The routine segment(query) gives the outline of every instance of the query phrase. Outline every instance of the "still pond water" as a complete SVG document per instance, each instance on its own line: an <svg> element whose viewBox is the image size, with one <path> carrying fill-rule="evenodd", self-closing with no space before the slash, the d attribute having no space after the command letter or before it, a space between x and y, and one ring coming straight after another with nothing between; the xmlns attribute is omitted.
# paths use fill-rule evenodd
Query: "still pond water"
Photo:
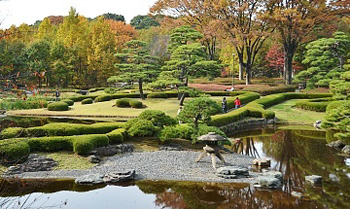
<svg viewBox="0 0 350 209"><path fill-rule="evenodd" d="M232 136L234 138L241 137L242 141L231 147L234 151L243 154L258 157L268 157L272 159L271 169L282 171L284 175L283 188L279 190L261 190L245 184L227 184L151 181L141 181L120 185L78 186L71 181L60 180L56 181L32 181L0 182L0 208L67 208L71 209L90 208L174 208L178 209L191 208L240 208L244 209L257 208L281 208L285 209L294 208L336 208L343 209L350 208L350 159L339 155L334 149L325 146L330 137L327 133L322 131L293 129L289 130L281 130L276 129L265 129L239 133ZM320 175L324 178L322 187L313 187L305 183L304 176L313 174ZM290 194L294 191L300 192L304 194L304 198L295 198ZM40 121L46 123L51 121Z"/></svg>

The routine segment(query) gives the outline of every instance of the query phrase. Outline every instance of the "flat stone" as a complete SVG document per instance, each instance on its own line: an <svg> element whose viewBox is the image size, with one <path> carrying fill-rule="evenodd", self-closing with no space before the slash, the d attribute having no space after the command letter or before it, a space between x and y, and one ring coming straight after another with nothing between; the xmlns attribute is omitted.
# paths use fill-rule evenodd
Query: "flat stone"
<svg viewBox="0 0 350 209"><path fill-rule="evenodd" d="M335 148L342 148L346 145L340 140L336 141L334 141L330 143L327 144L327 146Z"/></svg>
<svg viewBox="0 0 350 209"><path fill-rule="evenodd" d="M223 166L225 167L221 167L217 168L216 173L222 175L235 175L240 176L238 175L245 176L249 176L248 168L241 167L235 166Z"/></svg>
<svg viewBox="0 0 350 209"><path fill-rule="evenodd" d="M98 155L90 155L89 157L88 155L88 160L92 163L99 163L101 161L101 157Z"/></svg>
<svg viewBox="0 0 350 209"><path fill-rule="evenodd" d="M181 151L183 150L181 146L182 145L177 145L173 144L175 145L168 145L162 146L158 149L160 150L169 151Z"/></svg>
<svg viewBox="0 0 350 209"><path fill-rule="evenodd" d="M281 181L277 178L276 178L269 176L259 176L257 179L258 184L262 186L260 187L264 187L270 189L277 189L281 187L282 185Z"/></svg>
<svg viewBox="0 0 350 209"><path fill-rule="evenodd" d="M253 165L264 166L270 166L271 162L271 159L269 158L257 158L253 160Z"/></svg>
<svg viewBox="0 0 350 209"><path fill-rule="evenodd" d="M93 150L88 154L92 155L107 156L112 156L118 154L120 154L128 152L133 152L134 148L134 146L130 144L120 144L118 145L111 145L103 147L100 147Z"/></svg>
<svg viewBox="0 0 350 209"><path fill-rule="evenodd" d="M280 179L278 180L283 181L283 174L281 172L277 171L271 171L273 170L269 171L263 172L263 176L265 176Z"/></svg>
<svg viewBox="0 0 350 209"><path fill-rule="evenodd" d="M292 196L299 199L303 197L303 193L294 191L292 191L291 193L291 197Z"/></svg>
<svg viewBox="0 0 350 209"><path fill-rule="evenodd" d="M350 146L348 145L347 145L344 147L343 148L341 151L342 153L346 155L350 155Z"/></svg>
<svg viewBox="0 0 350 209"><path fill-rule="evenodd" d="M15 166L10 166L6 172L3 174L8 175L17 174L25 172L30 172L45 171L49 171L53 170L54 167L58 165L58 163L51 158L48 158L45 156L40 155L36 154L30 154L25 162L21 164L19 164Z"/></svg>
<svg viewBox="0 0 350 209"><path fill-rule="evenodd" d="M108 173L104 175L103 180L106 183L119 183L129 181L134 179L135 177L135 170L129 170L131 171L120 172L116 172Z"/></svg>
<svg viewBox="0 0 350 209"><path fill-rule="evenodd" d="M321 185L322 183L322 176L315 175L311 175L309 176L305 176L305 180L313 185Z"/></svg>
<svg viewBox="0 0 350 209"><path fill-rule="evenodd" d="M86 175L81 177L76 178L75 181L76 184L99 184L104 183L103 179L104 175L98 174L88 174L90 175Z"/></svg>

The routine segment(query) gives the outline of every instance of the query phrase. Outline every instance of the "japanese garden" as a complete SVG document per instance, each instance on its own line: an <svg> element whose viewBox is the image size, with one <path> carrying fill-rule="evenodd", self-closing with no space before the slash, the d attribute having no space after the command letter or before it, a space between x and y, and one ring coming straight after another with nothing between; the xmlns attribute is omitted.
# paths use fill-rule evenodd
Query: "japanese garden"
<svg viewBox="0 0 350 209"><path fill-rule="evenodd" d="M147 5L148 9L129 18L128 2L114 1L125 14L106 7L103 13L92 16L85 14L83 7L68 5L65 13L60 14L53 12L34 21L0 27L0 208L267 208L350 208L350 1L344 0L167 0L135 1ZM92 1L88 6L97 11L98 2ZM31 14L40 8L34 9L35 0ZM0 9L5 2L0 0Z"/></svg>

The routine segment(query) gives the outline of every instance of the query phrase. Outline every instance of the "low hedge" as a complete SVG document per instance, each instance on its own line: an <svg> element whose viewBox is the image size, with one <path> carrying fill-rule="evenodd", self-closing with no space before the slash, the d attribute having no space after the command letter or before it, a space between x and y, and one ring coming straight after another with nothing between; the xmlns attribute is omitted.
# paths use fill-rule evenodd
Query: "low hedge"
<svg viewBox="0 0 350 209"><path fill-rule="evenodd" d="M73 100L75 102L79 102L85 99L88 99L89 98L93 100L99 96L97 95L79 95L81 96L76 96L70 97L67 99Z"/></svg>
<svg viewBox="0 0 350 209"><path fill-rule="evenodd" d="M97 97L93 100L96 102L101 102L108 101L112 100L112 96L110 95L101 95Z"/></svg>
<svg viewBox="0 0 350 209"><path fill-rule="evenodd" d="M132 108L142 108L143 107L143 103L137 100L131 100L130 99L129 104Z"/></svg>
<svg viewBox="0 0 350 209"><path fill-rule="evenodd" d="M95 148L98 147L106 146L110 143L109 142L108 136L104 135L84 135L82 136L78 136L74 137L73 146L73 151L78 154L82 155L86 155Z"/></svg>
<svg viewBox="0 0 350 209"><path fill-rule="evenodd" d="M126 98L121 98L123 99L118 99L116 102L116 106L119 107L128 107L137 108L141 108L143 107L143 103L140 101L132 99Z"/></svg>
<svg viewBox="0 0 350 209"><path fill-rule="evenodd" d="M65 100L61 100L61 102L65 102L66 103L70 106L73 106L74 105L74 101L69 99L63 99Z"/></svg>
<svg viewBox="0 0 350 209"><path fill-rule="evenodd" d="M53 136L70 136L74 135L93 134L105 134L115 129L122 127L124 123L97 123L89 125L83 124L58 123L57 123L50 123L43 126L27 128L20 129L16 128L8 128L4 130L1 134L2 139L17 137L32 137Z"/></svg>
<svg viewBox="0 0 350 209"><path fill-rule="evenodd" d="M331 102L330 100L324 99L312 99L314 100L299 101L296 103L296 107L306 110L314 111L319 112L325 112L327 108L327 107Z"/></svg>
<svg viewBox="0 0 350 209"><path fill-rule="evenodd" d="M281 85L283 86L269 87L271 86L267 87L262 86L256 87L250 87L250 86L243 88L243 91L251 91L256 92L262 95L262 96L274 94L288 92L294 92L296 88L296 86L287 86Z"/></svg>
<svg viewBox="0 0 350 209"><path fill-rule="evenodd" d="M30 147L27 142L23 141L19 139L13 139L9 140L4 140L0 141L0 163L3 164L8 164L17 163L22 161L26 159L30 153Z"/></svg>
<svg viewBox="0 0 350 209"><path fill-rule="evenodd" d="M67 103L63 102L56 102L48 104L47 109L50 111L68 111L69 109L69 105Z"/></svg>
<svg viewBox="0 0 350 209"><path fill-rule="evenodd" d="M160 92L152 92L151 94L150 92L147 96L147 98L168 98L168 95L166 93Z"/></svg>
<svg viewBox="0 0 350 209"><path fill-rule="evenodd" d="M117 129L112 131L108 133L107 134L107 135L109 139L109 143L112 144L116 144L121 143L126 139L127 135L127 133L125 129L121 128L119 129Z"/></svg>
<svg viewBox="0 0 350 209"><path fill-rule="evenodd" d="M330 102L326 109L326 111L328 114L331 110L336 109L342 104L345 102L341 100L338 100Z"/></svg>
<svg viewBox="0 0 350 209"><path fill-rule="evenodd" d="M81 104L92 104L93 103L93 99L89 98L82 100Z"/></svg>

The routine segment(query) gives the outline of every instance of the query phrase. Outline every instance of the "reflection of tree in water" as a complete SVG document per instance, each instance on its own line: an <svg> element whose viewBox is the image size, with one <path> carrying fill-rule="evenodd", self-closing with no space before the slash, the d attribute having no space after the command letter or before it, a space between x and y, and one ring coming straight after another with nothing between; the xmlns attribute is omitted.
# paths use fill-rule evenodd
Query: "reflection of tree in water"
<svg viewBox="0 0 350 209"><path fill-rule="evenodd" d="M260 156L257 149L256 148L254 142L254 138L252 137L246 137L244 138L236 139L233 144L231 148L232 150L238 154L250 156L257 158L260 158Z"/></svg>
<svg viewBox="0 0 350 209"><path fill-rule="evenodd" d="M143 192L145 190L149 192L153 191L156 195L156 205L160 207L177 209L196 208L200 209L205 208L235 208L239 209L264 208L285 208L285 209L301 207L299 208L323 208L322 206L314 202L304 201L298 202L292 197L280 190L272 191L259 191L246 184L220 184L172 182L167 183L161 182L144 182L140 183L136 183Z"/></svg>

